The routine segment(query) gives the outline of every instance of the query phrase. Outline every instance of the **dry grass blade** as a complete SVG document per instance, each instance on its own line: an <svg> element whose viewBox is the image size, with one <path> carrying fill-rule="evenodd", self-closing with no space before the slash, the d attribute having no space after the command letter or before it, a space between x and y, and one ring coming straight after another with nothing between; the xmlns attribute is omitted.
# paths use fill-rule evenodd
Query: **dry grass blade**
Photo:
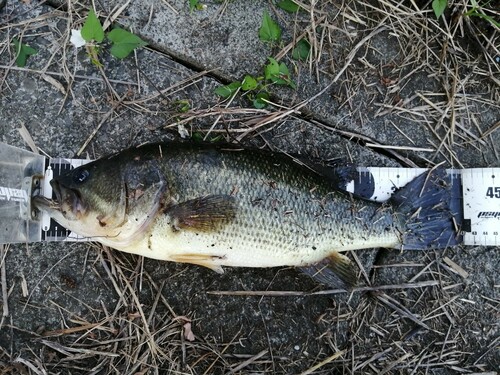
<svg viewBox="0 0 500 375"><path fill-rule="evenodd" d="M500 129L500 121L497 122L483 133L481 138L485 138L489 136L494 132L499 129ZM500 87L500 84L499 85Z"/></svg>
<svg viewBox="0 0 500 375"><path fill-rule="evenodd" d="M361 292L374 292L383 290L406 289L429 287L439 285L438 281L431 280L415 283L406 283L394 285L369 286L359 287L355 287L349 290L341 289L331 289L322 291L312 292L290 291L273 291L269 290L263 291L209 291L208 294L220 295L243 296L303 296L326 295L330 295L346 293Z"/></svg>
<svg viewBox="0 0 500 375"><path fill-rule="evenodd" d="M8 297L7 275L6 268L6 264L5 260L7 256L9 249L9 245L0 244L0 279L2 295L2 318L0 321L0 330L3 325L4 318L9 316Z"/></svg>
<svg viewBox="0 0 500 375"><path fill-rule="evenodd" d="M393 350L392 348L389 348L381 352L375 354L371 357L365 361L353 367L353 372L361 369L365 367L372 362L376 361L381 358L385 356Z"/></svg>
<svg viewBox="0 0 500 375"><path fill-rule="evenodd" d="M305 37L313 30L315 25L310 25L297 37L291 42L282 49L275 57L276 60L279 61L291 50L292 50L296 43ZM317 23L319 24L326 20L326 16L323 16L318 19Z"/></svg>
<svg viewBox="0 0 500 375"><path fill-rule="evenodd" d="M376 35L387 29L386 26L381 25L380 27L376 28L369 34L363 38L353 47L351 51L347 57L343 67L339 71L334 77L332 82L336 82L342 75L350 65L352 61L361 47L368 41Z"/></svg>
<svg viewBox="0 0 500 375"><path fill-rule="evenodd" d="M308 99L303 101L295 106L291 108L284 111L280 111L273 113L266 119L256 124L239 136L237 138L238 141L240 141L251 133L266 125L276 122L285 118L290 115L295 113L299 113L300 109L311 103L326 92L333 84L334 82L332 81L321 90L317 93Z"/></svg>
<svg viewBox="0 0 500 375"><path fill-rule="evenodd" d="M365 143L369 143L373 145L378 143L373 139L364 135L355 133L350 131L341 130L334 127L326 125L317 121L311 120L317 126L341 135L352 140L356 140ZM398 153L394 150L388 147L387 152L393 156L398 160L405 166L410 167L418 168L418 165L410 159Z"/></svg>
<svg viewBox="0 0 500 375"><path fill-rule="evenodd" d="M313 374L315 371L320 369L320 368L344 355L346 352L345 350L343 351L338 352L322 361L305 371L300 374L302 375L306 375Z"/></svg>
<svg viewBox="0 0 500 375"><path fill-rule="evenodd" d="M231 369L231 370L227 375L236 373L236 372L241 370L248 366L259 359L264 356L268 353L268 349L264 350L252 357L238 365Z"/></svg>
<svg viewBox="0 0 500 375"><path fill-rule="evenodd" d="M175 121L175 123L166 125L165 128L174 128L181 124L185 124L195 120L221 116L230 117L230 119L225 118L224 122L228 123L237 122L235 123L257 121L266 116L269 115L270 111L266 110L250 108L226 108L218 106L215 106L207 109L197 110L191 110L185 113L179 114L180 120ZM241 129L228 129L227 130L213 129L212 132L221 132L240 133L245 131L248 129Z"/></svg>
<svg viewBox="0 0 500 375"><path fill-rule="evenodd" d="M42 368L42 369L35 367L35 365L29 361L21 357L17 357L19 358L14 359L14 363L20 363L24 365L30 369L34 373L38 375L45 375L49 374Z"/></svg>
<svg viewBox="0 0 500 375"><path fill-rule="evenodd" d="M380 372L377 374L381 375L385 374L389 372L395 367L409 358L413 356L413 354L411 353L406 353L406 354L402 356L388 365Z"/></svg>
<svg viewBox="0 0 500 375"><path fill-rule="evenodd" d="M435 150L436 149L427 148L423 148L407 146L400 146L382 145L370 143L366 143L367 148L368 147L375 148L379 148L389 150L389 149L396 150L407 150L411 151L428 152L434 152Z"/></svg>
<svg viewBox="0 0 500 375"><path fill-rule="evenodd" d="M466 271L461 267L450 259L451 258L445 257L444 256L443 260L447 265L451 267L454 271L465 279L466 277L467 279L469 275L467 271Z"/></svg>
<svg viewBox="0 0 500 375"><path fill-rule="evenodd" d="M22 67L12 66L0 65L0 69L18 71L27 72L36 74L53 76L60 77L65 77L66 75L65 73L49 71L45 70L40 70ZM92 76L87 76L75 74L71 77L74 78L84 80L104 82L103 78ZM137 84L136 82L111 79L107 80L112 83L130 86L136 86Z"/></svg>
<svg viewBox="0 0 500 375"><path fill-rule="evenodd" d="M51 266L35 284L32 288L31 292L28 295L23 307L23 311L25 310L31 298L31 297L42 281L62 262L67 258L71 256L75 250L73 250L69 252L64 256L57 262Z"/></svg>
<svg viewBox="0 0 500 375"><path fill-rule="evenodd" d="M122 104L131 105L135 105L147 102L157 98L158 97L165 99L169 96L181 91L185 90L187 88L200 82L204 76L211 72L210 70L203 70L205 71L198 72L184 79L179 81L164 89L159 90L154 94L140 98L130 101L124 100Z"/></svg>
<svg viewBox="0 0 500 375"><path fill-rule="evenodd" d="M47 331L42 334L45 336L57 336L71 334L83 331L88 331L93 329L97 327L101 327L107 320L103 322L90 324L91 323L81 325L81 326L70 328L55 330L51 331Z"/></svg>
<svg viewBox="0 0 500 375"><path fill-rule="evenodd" d="M22 138L30 148L34 154L39 154L39 152L35 142L32 137L29 131L24 124L25 123L21 123L21 127L18 130Z"/></svg>
<svg viewBox="0 0 500 375"><path fill-rule="evenodd" d="M376 293L376 298L383 303L397 312L401 315L409 319L420 326L426 329L430 330L430 327L419 319L412 313L393 298L384 293Z"/></svg>
<svg viewBox="0 0 500 375"><path fill-rule="evenodd" d="M118 357L121 355L117 353L115 353L98 351L86 349L67 347L52 341L42 340L40 341L45 345L58 351L67 356L71 356L73 352L74 353L79 354L83 354L87 356L95 356Z"/></svg>
<svg viewBox="0 0 500 375"><path fill-rule="evenodd" d="M106 30L112 25L119 16L123 13L130 3L131 0L127 0L127 1L119 6L115 6L115 8L111 11L109 16L108 16L103 24L103 29Z"/></svg>

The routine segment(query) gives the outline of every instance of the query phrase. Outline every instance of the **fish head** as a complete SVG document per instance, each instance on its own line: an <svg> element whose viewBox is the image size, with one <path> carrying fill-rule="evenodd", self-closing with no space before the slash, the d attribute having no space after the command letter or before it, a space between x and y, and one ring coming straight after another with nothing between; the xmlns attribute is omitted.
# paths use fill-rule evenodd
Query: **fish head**
<svg viewBox="0 0 500 375"><path fill-rule="evenodd" d="M97 161L81 166L53 179L50 183L55 197L55 203L50 211L51 216L62 225L68 229L84 236L108 236L113 235L113 231L121 227L126 219L126 187L119 166L104 162Z"/></svg>
<svg viewBox="0 0 500 375"><path fill-rule="evenodd" d="M171 198L167 188L167 181L159 166L157 159L153 157L142 157L135 153L113 155L97 160L74 169L53 179L50 183L52 187L55 199L49 200L37 196L34 202L37 207L48 212L50 216L66 229L85 237L91 237L98 241L106 243L116 248L126 246L144 236L155 219Z"/></svg>

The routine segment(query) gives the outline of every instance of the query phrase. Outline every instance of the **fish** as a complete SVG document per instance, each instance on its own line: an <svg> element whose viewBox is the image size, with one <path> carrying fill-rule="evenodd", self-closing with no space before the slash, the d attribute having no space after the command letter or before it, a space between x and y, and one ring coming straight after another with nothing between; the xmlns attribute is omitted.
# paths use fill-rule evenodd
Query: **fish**
<svg viewBox="0 0 500 375"><path fill-rule="evenodd" d="M269 267L290 266L313 270L326 265L330 273L347 287L355 286L357 278L355 268L344 251L380 247L384 248L418 250L451 246L457 243L457 232L448 206L450 185L445 170L437 169L418 177L395 193L388 203L382 204L366 200L340 190L331 181L284 154L203 144L170 142L147 144L127 149L78 167L51 180L54 198L33 197L34 206L46 211L58 223L73 232L118 250L154 259L200 265L222 274L224 267Z"/></svg>

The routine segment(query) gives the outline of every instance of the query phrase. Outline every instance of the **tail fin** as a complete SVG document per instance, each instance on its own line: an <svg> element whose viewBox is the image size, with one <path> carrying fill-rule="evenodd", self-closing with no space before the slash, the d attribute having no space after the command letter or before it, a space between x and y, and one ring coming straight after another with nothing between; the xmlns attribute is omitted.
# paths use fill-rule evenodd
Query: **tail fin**
<svg viewBox="0 0 500 375"><path fill-rule="evenodd" d="M396 192L392 197L390 201L394 208L397 216L399 215L403 224L402 243L404 250L421 250L435 248L442 248L459 244L459 234L456 227L460 221L458 217L459 212L453 212L454 200L452 193L452 182L451 178L444 169L437 169L421 175Z"/></svg>

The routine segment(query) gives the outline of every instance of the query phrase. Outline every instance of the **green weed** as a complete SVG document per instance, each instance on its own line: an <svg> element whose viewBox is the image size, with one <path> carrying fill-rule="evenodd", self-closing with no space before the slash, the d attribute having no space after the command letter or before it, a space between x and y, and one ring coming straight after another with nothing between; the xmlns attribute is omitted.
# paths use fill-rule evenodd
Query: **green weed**
<svg viewBox="0 0 500 375"><path fill-rule="evenodd" d="M448 0L433 0L432 5L432 7L437 18L439 19L446 9Z"/></svg>
<svg viewBox="0 0 500 375"><path fill-rule="evenodd" d="M15 49L16 61L16 65L19 67L25 67L27 60L29 56L37 54L38 52L37 50L27 45L20 42L17 38L13 38L12 41L13 44Z"/></svg>
<svg viewBox="0 0 500 375"><path fill-rule="evenodd" d="M281 38L281 30L278 24L272 19L267 11L264 11L261 27L259 29L259 37L261 41L268 42L278 42Z"/></svg>
<svg viewBox="0 0 500 375"><path fill-rule="evenodd" d="M276 61L273 57L268 57L268 63L264 66L262 76L258 76L246 75L242 81L234 81L227 85L221 86L215 89L214 93L225 99L229 99L233 97L240 91L248 98L252 101L254 107L258 109L265 108L268 104L270 97L269 87L272 85L278 85L287 86L296 89L296 83L291 79L289 70L285 63ZM273 20L266 10L263 15L262 22L258 32L259 39L264 42L275 43L279 43L281 39L281 30L277 22ZM311 46L307 41L302 39L297 44L292 53L292 58L299 60L306 60L310 53ZM291 0L284 0L277 5L290 12L299 10Z"/></svg>
<svg viewBox="0 0 500 375"><path fill-rule="evenodd" d="M301 9L300 6L293 1L291 0L282 0L276 4L278 7L290 13L294 13L300 10Z"/></svg>
<svg viewBox="0 0 500 375"><path fill-rule="evenodd" d="M198 0L189 0L189 5L191 13L194 10L200 11L205 9L205 5L199 2L201 1Z"/></svg>
<svg viewBox="0 0 500 375"><path fill-rule="evenodd" d="M100 66L100 64L98 56L101 49L100 43L104 41L105 37L105 33L101 23L96 15L94 10L91 9L81 30L81 36L86 42L87 49L90 58L93 64ZM116 58L123 59L130 55L134 49L146 46L146 42L136 35L126 30L117 27L106 34L107 39L111 42L110 54Z"/></svg>
<svg viewBox="0 0 500 375"><path fill-rule="evenodd" d="M464 17L471 16L478 17L484 19L490 23L497 28L500 28L500 22L497 21L492 17L484 13L484 12L476 0L471 0L472 8L463 14Z"/></svg>

